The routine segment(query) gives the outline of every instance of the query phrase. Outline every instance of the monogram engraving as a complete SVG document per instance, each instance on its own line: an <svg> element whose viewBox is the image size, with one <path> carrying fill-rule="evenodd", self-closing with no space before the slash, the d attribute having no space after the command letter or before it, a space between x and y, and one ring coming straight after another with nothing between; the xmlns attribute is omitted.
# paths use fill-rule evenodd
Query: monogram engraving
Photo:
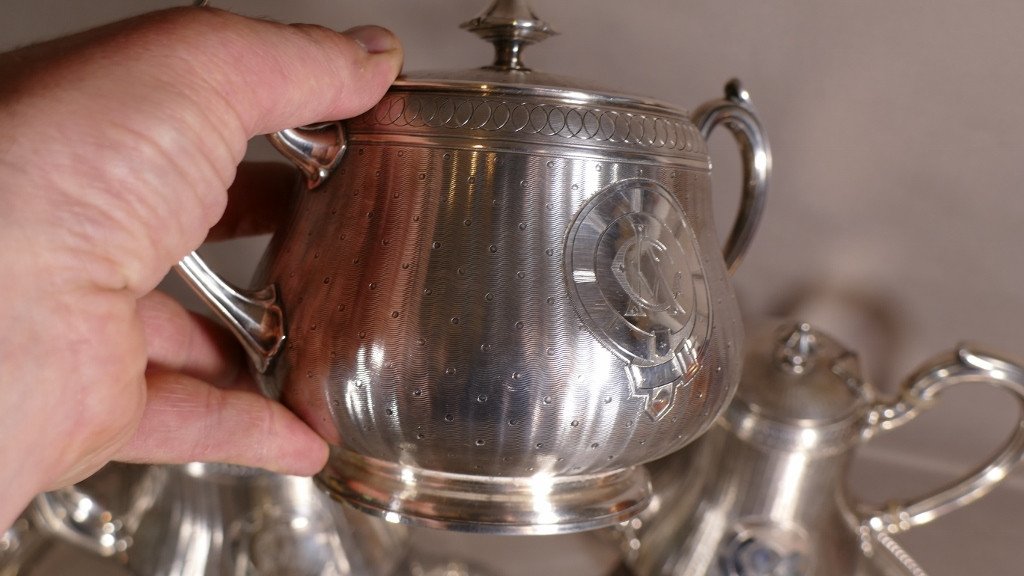
<svg viewBox="0 0 1024 576"><path fill-rule="evenodd" d="M590 199L577 214L566 237L565 272L574 306L586 326L605 346L626 363L625 369L635 395L645 396L649 416L658 419L672 407L676 388L691 381L700 365L700 356L710 335L711 310L707 286L695 236L687 223L681 208L670 192L653 180L631 179L613 184Z"/></svg>
<svg viewBox="0 0 1024 576"><path fill-rule="evenodd" d="M647 237L647 227L638 218L628 220L628 225L633 228L634 237L627 240L617 252L613 262L613 275L632 300L625 315L635 317L647 317L645 310L655 312L684 313L676 299L682 287L682 272L676 271L672 278L665 278L665 268L671 268L673 263L668 247L660 241Z"/></svg>

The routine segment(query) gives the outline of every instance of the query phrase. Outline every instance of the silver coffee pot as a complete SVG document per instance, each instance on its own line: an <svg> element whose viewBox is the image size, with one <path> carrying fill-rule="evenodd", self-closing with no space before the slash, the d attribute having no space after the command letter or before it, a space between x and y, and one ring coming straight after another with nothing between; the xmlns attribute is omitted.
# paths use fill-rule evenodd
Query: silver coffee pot
<svg viewBox="0 0 1024 576"><path fill-rule="evenodd" d="M693 445L651 465L657 497L643 516L621 526L626 560L618 573L646 576L834 576L838 575L919 576L925 572L891 537L974 501L1005 477L1024 452L1024 418L1019 420L1010 439L985 465L940 491L909 501L877 506L856 501L845 487L846 475L856 448L876 433L903 425L932 404L951 386L975 381L1006 389L1024 403L1024 366L972 346L962 346L927 363L907 379L898 398L879 402L873 389L862 378L856 356L827 335L801 322L764 331L750 340L742 380L735 399L713 428Z"/></svg>
<svg viewBox="0 0 1024 576"><path fill-rule="evenodd" d="M731 397L739 376L743 331L728 275L738 264L760 219L771 161L767 142L744 89L730 82L726 96L690 112L649 99L621 94L528 69L523 49L554 33L523 2L500 0L464 27L495 44L494 63L476 70L403 76L376 107L355 119L278 132L270 140L307 175L307 186L296 192L288 223L274 235L250 291L228 286L194 254L181 261L180 270L247 346L265 393L282 401L332 444L332 456L317 481L336 498L387 519L449 529L505 533L556 533L613 525L644 509L651 493L644 463L678 450L708 429ZM737 136L745 161L744 201L724 253L714 227L707 136L721 124Z"/></svg>

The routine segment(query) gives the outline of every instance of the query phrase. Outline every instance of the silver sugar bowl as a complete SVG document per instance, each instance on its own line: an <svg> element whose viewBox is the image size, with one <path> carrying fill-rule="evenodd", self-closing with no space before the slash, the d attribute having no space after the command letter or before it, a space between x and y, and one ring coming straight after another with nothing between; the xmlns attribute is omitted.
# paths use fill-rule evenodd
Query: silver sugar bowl
<svg viewBox="0 0 1024 576"><path fill-rule="evenodd" d="M872 387L862 379L856 356L825 334L803 323L777 325L751 338L742 380L735 398L716 425L694 444L651 466L657 496L649 509L620 529L627 559L617 573L650 576L829 576L836 575L923 576L925 572L891 537L977 500L1003 479L1024 453L1024 417L1020 418L1008 442L981 467L937 492L881 506L857 501L846 487L845 478L856 448L877 433L903 425L935 402L946 388L965 383L986 383L1005 390L1024 403L1024 366L973 346L961 346L930 361L907 378L898 398L879 402Z"/></svg>
<svg viewBox="0 0 1024 576"><path fill-rule="evenodd" d="M296 193L289 223L275 234L249 291L227 286L193 254L178 267L248 347L265 393L281 400L332 444L332 456L317 480L333 497L389 520L450 529L503 533L559 533L613 525L643 510L650 497L649 477L640 465L676 451L703 433L725 407L739 379L743 332L729 277L749 244L761 214L770 168L769 146L745 91L734 81L725 98L704 104L693 114L662 103L603 90L527 69L522 49L554 33L524 3L501 0L463 26L495 44L496 60L480 70L403 76L376 107L355 119L278 132L271 142L306 173L308 186ZM745 159L745 190L739 215L723 252L713 224L707 135L721 123L736 135Z"/></svg>

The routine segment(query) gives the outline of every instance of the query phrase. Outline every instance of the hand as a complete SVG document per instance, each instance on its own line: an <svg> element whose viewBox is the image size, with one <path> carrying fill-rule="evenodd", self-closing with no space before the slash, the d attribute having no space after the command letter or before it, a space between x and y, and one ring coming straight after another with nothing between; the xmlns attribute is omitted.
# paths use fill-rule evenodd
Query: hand
<svg viewBox="0 0 1024 576"><path fill-rule="evenodd" d="M318 27L264 22L210 9L186 8L152 14L0 56L0 269L3 273L0 327L0 485L6 488L0 507L0 526L7 526L34 494L83 479L111 459L136 462L224 461L295 474L314 474L327 460L326 443L288 410L254 392L237 346L224 331L152 290L175 262L199 245L229 208L219 232L259 228L269 211L228 203L228 187L241 204L266 202L274 190L287 193L291 176L277 167L240 165L250 137L312 122L350 117L368 109L381 97L400 69L402 54L397 40L382 28L362 27L340 34Z"/></svg>

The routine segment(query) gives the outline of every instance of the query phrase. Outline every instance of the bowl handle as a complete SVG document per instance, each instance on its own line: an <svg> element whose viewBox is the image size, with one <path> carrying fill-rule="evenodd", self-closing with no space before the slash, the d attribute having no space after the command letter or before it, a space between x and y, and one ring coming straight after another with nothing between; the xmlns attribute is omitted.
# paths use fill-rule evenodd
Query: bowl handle
<svg viewBox="0 0 1024 576"><path fill-rule="evenodd" d="M710 134L718 125L723 124L730 130L738 142L744 165L744 182L739 213L724 247L724 257L728 272L732 275L739 265L753 238L763 213L771 170L771 153L767 137L753 107L749 94L736 78L725 85L725 98L708 102L700 106L693 114L693 121L706 142Z"/></svg>
<svg viewBox="0 0 1024 576"><path fill-rule="evenodd" d="M957 481L930 494L907 501L893 502L882 508L858 505L858 514L864 525L876 531L895 534L926 523L949 512L972 503L986 494L1008 475L1024 454L1024 367L1013 361L971 345L960 345L956 349L929 362L908 378L900 397L892 403L876 405L869 415L868 435L878 430L888 430L905 424L930 405L936 396L949 387L965 383L985 383L1007 390L1016 396L1022 410L1011 436L995 455L984 464Z"/></svg>
<svg viewBox="0 0 1024 576"><path fill-rule="evenodd" d="M309 188L314 188L323 182L338 164L343 156L347 145L347 140L340 121L333 121L284 130L266 136L271 144L284 156L298 167L306 177Z"/></svg>
<svg viewBox="0 0 1024 576"><path fill-rule="evenodd" d="M256 369L261 373L265 373L286 339L284 317L277 295L276 287L272 285L254 290L245 290L232 285L211 270L195 251L184 257L175 268L183 279L227 326L243 346ZM272 145L303 172L310 189L323 183L340 161L346 148L346 140L341 122L330 122L298 128L285 130L267 136Z"/></svg>

